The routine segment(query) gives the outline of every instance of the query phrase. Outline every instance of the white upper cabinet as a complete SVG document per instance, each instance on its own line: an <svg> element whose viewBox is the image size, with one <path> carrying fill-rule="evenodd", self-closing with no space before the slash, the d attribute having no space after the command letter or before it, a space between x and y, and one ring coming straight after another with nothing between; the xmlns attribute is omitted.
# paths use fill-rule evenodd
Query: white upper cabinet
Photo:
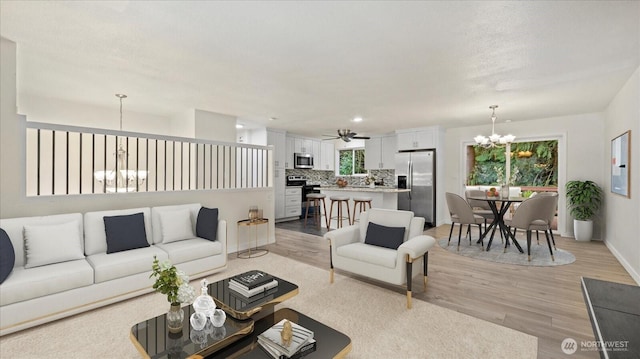
<svg viewBox="0 0 640 359"><path fill-rule="evenodd" d="M335 150L334 141L321 141L321 148L320 165L320 169L316 165L316 169L327 170L335 171Z"/></svg>
<svg viewBox="0 0 640 359"><path fill-rule="evenodd" d="M312 153L313 149L313 142L311 139L299 137L294 137L294 145L295 153Z"/></svg>
<svg viewBox="0 0 640 359"><path fill-rule="evenodd" d="M312 145L312 149L311 153L313 154L314 158L314 169L318 170L321 169L322 153L321 145L321 141L319 140L315 139L311 140Z"/></svg>
<svg viewBox="0 0 640 359"><path fill-rule="evenodd" d="M377 136L365 141L365 169L392 169L395 165L396 141L396 135L386 135L384 136Z"/></svg>
<svg viewBox="0 0 640 359"><path fill-rule="evenodd" d="M269 129L267 131L267 144L274 146L273 154L274 160L274 168L285 168L286 148L286 134L284 131L280 131Z"/></svg>
<svg viewBox="0 0 640 359"><path fill-rule="evenodd" d="M381 169L395 169L395 156L397 152L397 139L396 135L386 135L381 138L382 147L381 148Z"/></svg>
<svg viewBox="0 0 640 359"><path fill-rule="evenodd" d="M397 147L398 151L406 150L429 149L435 149L437 146L437 130L434 128L421 128L423 129L407 130L397 131Z"/></svg>
<svg viewBox="0 0 640 359"><path fill-rule="evenodd" d="M381 157L382 149L382 137L373 137L373 135L370 139L365 141L365 169L380 169L382 161Z"/></svg>

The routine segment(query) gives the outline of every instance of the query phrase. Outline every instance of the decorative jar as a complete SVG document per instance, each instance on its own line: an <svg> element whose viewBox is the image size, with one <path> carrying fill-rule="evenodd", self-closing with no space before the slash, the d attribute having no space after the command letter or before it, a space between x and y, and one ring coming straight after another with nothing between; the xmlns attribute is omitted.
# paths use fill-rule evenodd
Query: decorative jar
<svg viewBox="0 0 640 359"><path fill-rule="evenodd" d="M196 313L201 313L205 315L205 316L209 318L213 315L216 308L215 303L213 299L208 293L208 287L207 289L208 282L205 278L201 282L201 294L195 299L193 303L193 307Z"/></svg>
<svg viewBox="0 0 640 359"><path fill-rule="evenodd" d="M218 328L223 326L226 320L226 314L224 310L217 308L219 309L215 309L213 314L211 317L211 323L212 323L214 327Z"/></svg>
<svg viewBox="0 0 640 359"><path fill-rule="evenodd" d="M199 331L203 329L207 323L208 319L206 315L204 313L200 312L196 312L191 315L190 320L191 325L194 330Z"/></svg>

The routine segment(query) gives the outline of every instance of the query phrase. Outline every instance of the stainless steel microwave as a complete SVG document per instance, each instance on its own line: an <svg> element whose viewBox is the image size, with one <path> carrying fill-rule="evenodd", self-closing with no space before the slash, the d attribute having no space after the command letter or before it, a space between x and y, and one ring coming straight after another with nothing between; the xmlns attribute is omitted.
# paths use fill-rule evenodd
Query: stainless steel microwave
<svg viewBox="0 0 640 359"><path fill-rule="evenodd" d="M313 156L313 154L307 153L295 153L294 156L294 168L301 169L313 169L314 165Z"/></svg>

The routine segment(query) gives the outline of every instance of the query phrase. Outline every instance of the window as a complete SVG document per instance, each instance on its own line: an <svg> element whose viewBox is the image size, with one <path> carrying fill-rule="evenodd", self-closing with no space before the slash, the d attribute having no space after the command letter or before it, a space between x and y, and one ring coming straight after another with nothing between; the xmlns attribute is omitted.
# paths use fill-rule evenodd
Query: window
<svg viewBox="0 0 640 359"><path fill-rule="evenodd" d="M547 141L519 142L511 144L511 176L510 185L534 187L558 187L558 140L549 140ZM467 155L469 159L467 171L468 175L467 180L467 185L500 185L504 182L505 148L493 148L487 149L477 146L467 146Z"/></svg>
<svg viewBox="0 0 640 359"><path fill-rule="evenodd" d="M357 175L366 174L367 172L365 168L365 149L348 149L346 150L339 150L339 175L344 176Z"/></svg>

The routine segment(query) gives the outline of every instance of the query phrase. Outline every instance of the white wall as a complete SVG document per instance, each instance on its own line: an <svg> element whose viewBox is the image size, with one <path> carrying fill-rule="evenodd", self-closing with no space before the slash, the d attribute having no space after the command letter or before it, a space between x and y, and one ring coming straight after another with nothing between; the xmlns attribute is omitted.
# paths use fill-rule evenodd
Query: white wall
<svg viewBox="0 0 640 359"><path fill-rule="evenodd" d="M264 126L260 128L246 129L236 129L236 142L240 143L256 145L260 145L267 146L267 130Z"/></svg>
<svg viewBox="0 0 640 359"><path fill-rule="evenodd" d="M195 138L227 142L236 142L236 117L233 116L195 109Z"/></svg>
<svg viewBox="0 0 640 359"><path fill-rule="evenodd" d="M168 133L173 136L191 138L195 137L195 109L189 109L171 118L170 125L170 130Z"/></svg>
<svg viewBox="0 0 640 359"><path fill-rule="evenodd" d="M102 107L56 99L25 95L21 95L18 100L18 113L26 115L28 121L61 124L84 127L100 128L118 130L120 125L119 99L113 94L113 107ZM123 102L123 118L122 131L168 135L172 135L170 126L171 120L166 117L143 113L133 112L127 109L127 103L135 99L125 98Z"/></svg>
<svg viewBox="0 0 640 359"><path fill-rule="evenodd" d="M640 285L640 237L638 233L638 226L640 219L640 68L638 68L605 110L606 125L604 129L604 135L605 141L602 150L606 155L603 161L605 183L604 187L605 197L606 227L605 243L635 280ZM610 178L611 174L610 161L611 151L610 140L618 136L627 130L631 130L631 151L630 164L631 172L630 191L631 199L610 192Z"/></svg>
<svg viewBox="0 0 640 359"><path fill-rule="evenodd" d="M604 117L602 113L592 113L524 121L516 121L509 123L501 123L497 125L496 132L504 134L510 133L516 136L518 140L530 140L542 138L558 138L560 157L565 156L559 160L559 230L562 236L572 236L572 219L566 210L566 200L564 194L564 184L568 180L592 180L604 188L605 182L601 168L593 164L603 163L605 156L602 149L606 140L602 135L604 128ZM468 145L473 143L473 137L479 134L488 134L491 130L491 123L487 121L489 125L448 129L445 135L445 154L446 159L445 168L445 181L446 191L464 195L466 153L463 149ZM603 228L601 219L595 219L594 224L594 238L602 239Z"/></svg>
<svg viewBox="0 0 640 359"><path fill-rule="evenodd" d="M24 182L21 177L13 174L24 173L24 148L17 146L15 140L25 131L21 127L17 117L16 96L16 43L4 38L0 38L0 153L0 216L4 218L11 213L12 204L20 197L20 191L24 192Z"/></svg>

